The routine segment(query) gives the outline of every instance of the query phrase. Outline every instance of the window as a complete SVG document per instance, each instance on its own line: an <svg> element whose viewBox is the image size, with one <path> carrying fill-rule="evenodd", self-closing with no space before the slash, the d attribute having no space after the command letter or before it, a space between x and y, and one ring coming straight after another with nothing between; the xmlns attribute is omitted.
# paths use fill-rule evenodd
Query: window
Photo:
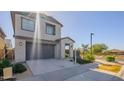
<svg viewBox="0 0 124 93"><path fill-rule="evenodd" d="M50 24L46 24L46 33L50 35L55 35L55 26Z"/></svg>
<svg viewBox="0 0 124 93"><path fill-rule="evenodd" d="M65 44L65 49L68 50L69 50L70 46L69 44Z"/></svg>
<svg viewBox="0 0 124 93"><path fill-rule="evenodd" d="M32 20L24 18L21 18L21 28L22 30L33 31L31 32L35 31L35 22Z"/></svg>

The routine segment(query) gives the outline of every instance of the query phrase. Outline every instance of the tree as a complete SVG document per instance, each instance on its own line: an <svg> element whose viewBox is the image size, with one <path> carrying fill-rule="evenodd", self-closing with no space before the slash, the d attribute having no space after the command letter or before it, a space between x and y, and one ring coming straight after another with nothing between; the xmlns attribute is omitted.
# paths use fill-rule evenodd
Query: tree
<svg viewBox="0 0 124 93"><path fill-rule="evenodd" d="M84 45L86 44L82 44L83 54L83 59L86 52L88 52L88 48L89 44Z"/></svg>
<svg viewBox="0 0 124 93"><path fill-rule="evenodd" d="M92 47L94 55L95 54L99 54L104 53L102 52L108 49L108 46L104 44L94 44Z"/></svg>
<svg viewBox="0 0 124 93"><path fill-rule="evenodd" d="M94 55L91 55L89 48L89 44L84 45L86 44L82 44L82 48L83 60L90 62L94 61L95 59Z"/></svg>

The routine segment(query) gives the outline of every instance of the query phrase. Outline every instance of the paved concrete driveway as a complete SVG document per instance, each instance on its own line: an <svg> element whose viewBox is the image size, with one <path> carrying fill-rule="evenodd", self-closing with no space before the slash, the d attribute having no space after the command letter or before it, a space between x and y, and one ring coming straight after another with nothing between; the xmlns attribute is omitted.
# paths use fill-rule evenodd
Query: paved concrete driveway
<svg viewBox="0 0 124 93"><path fill-rule="evenodd" d="M76 66L79 66L79 64L74 64L74 62L62 60L52 59L46 59L42 60L35 60L27 61L27 63L31 70L33 74L33 75L37 75L42 74L49 72L53 72L54 71L63 69Z"/></svg>
<svg viewBox="0 0 124 93"><path fill-rule="evenodd" d="M51 59L52 60L42 60L32 61L28 61L27 63L29 66L34 75L31 77L24 79L24 81L116 81L123 80L119 78L112 75L107 74L99 72L93 70L91 69L95 69L98 65L97 63L92 63L83 65L75 64L69 61L67 61Z"/></svg>

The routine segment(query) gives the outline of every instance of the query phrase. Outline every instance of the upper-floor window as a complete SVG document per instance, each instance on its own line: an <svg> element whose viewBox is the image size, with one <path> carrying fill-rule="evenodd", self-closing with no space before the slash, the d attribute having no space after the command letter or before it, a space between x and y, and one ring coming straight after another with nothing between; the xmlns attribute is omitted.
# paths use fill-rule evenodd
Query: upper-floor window
<svg viewBox="0 0 124 93"><path fill-rule="evenodd" d="M53 35L55 35L55 25L47 24L46 25L46 34Z"/></svg>
<svg viewBox="0 0 124 93"><path fill-rule="evenodd" d="M29 31L33 31L31 32L35 31L35 21L28 19L22 17L21 20L21 29L24 30Z"/></svg>

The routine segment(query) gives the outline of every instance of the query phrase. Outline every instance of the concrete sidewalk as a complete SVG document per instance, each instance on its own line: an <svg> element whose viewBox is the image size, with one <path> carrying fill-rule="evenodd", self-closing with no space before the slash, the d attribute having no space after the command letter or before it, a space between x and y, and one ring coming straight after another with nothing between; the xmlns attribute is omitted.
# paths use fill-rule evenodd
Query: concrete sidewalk
<svg viewBox="0 0 124 93"><path fill-rule="evenodd" d="M112 75L107 74L98 72L96 71L90 71L92 70L88 71L85 73L80 74L76 76L72 77L66 80L69 81L122 81L122 79L114 76Z"/></svg>

